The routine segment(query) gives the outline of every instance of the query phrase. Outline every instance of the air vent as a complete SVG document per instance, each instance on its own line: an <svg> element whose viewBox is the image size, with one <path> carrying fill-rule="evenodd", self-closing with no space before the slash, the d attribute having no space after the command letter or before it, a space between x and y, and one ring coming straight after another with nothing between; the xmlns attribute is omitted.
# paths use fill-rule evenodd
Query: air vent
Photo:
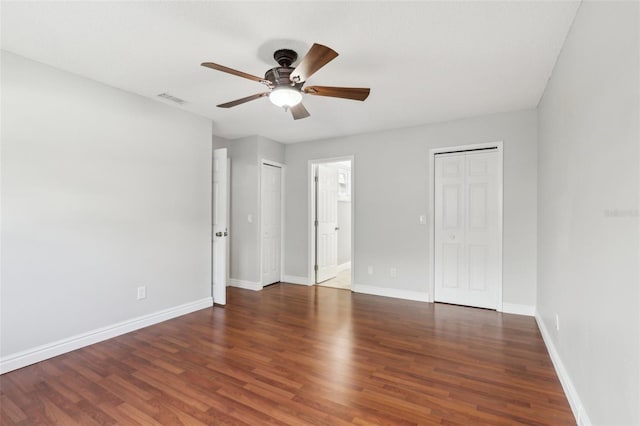
<svg viewBox="0 0 640 426"><path fill-rule="evenodd" d="M162 93L156 96L166 99L173 102L181 105L187 103L184 100L176 97L167 93Z"/></svg>

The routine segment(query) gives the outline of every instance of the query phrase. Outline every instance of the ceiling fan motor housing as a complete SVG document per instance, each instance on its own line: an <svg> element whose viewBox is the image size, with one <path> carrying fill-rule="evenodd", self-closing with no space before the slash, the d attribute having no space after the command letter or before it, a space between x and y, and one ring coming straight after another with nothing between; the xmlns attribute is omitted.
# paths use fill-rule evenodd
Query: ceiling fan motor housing
<svg viewBox="0 0 640 426"><path fill-rule="evenodd" d="M274 87L283 86L283 85L294 86L294 83L290 80L289 76L294 70L294 68L288 67L276 67L269 70L265 73L265 79L272 83Z"/></svg>
<svg viewBox="0 0 640 426"><path fill-rule="evenodd" d="M292 50L288 49L280 49L275 51L273 56L277 63L282 67L290 67L296 60L298 56L296 52Z"/></svg>
<svg viewBox="0 0 640 426"><path fill-rule="evenodd" d="M294 69L290 65L297 60L297 54L295 51L288 49L280 49L275 51L273 57L280 66L281 67L276 67L269 70L265 73L265 80L266 80L272 83L273 87L284 86L284 85L291 86L296 86L290 81L290 76Z"/></svg>

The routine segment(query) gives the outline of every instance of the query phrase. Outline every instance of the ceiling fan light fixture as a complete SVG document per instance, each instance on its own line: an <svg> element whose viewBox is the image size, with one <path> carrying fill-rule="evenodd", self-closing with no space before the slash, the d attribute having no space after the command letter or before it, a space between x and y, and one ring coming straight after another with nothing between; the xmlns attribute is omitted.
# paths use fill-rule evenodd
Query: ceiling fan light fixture
<svg viewBox="0 0 640 426"><path fill-rule="evenodd" d="M293 87L287 86L283 86L274 88L269 95L270 101L275 105L279 107L285 107L287 108L292 107L300 103L302 99L302 95L300 91Z"/></svg>

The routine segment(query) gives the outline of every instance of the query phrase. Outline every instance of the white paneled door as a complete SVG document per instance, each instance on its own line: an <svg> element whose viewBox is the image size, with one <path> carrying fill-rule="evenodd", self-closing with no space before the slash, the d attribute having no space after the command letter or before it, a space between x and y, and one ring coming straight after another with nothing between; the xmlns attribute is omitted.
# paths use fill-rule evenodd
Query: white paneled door
<svg viewBox="0 0 640 426"><path fill-rule="evenodd" d="M496 150L482 150L461 153L439 154L435 156L435 301L493 309L497 308L501 285L502 256L500 239L501 233L501 178L499 154Z"/></svg>
<svg viewBox="0 0 640 426"><path fill-rule="evenodd" d="M316 211L316 218L317 222L316 231L316 265L317 269L316 278L316 284L332 278L336 277L338 264L337 257L337 234L338 226L337 222L338 212L338 195L337 164L325 163L327 164L319 164L317 168Z"/></svg>
<svg viewBox="0 0 640 426"><path fill-rule="evenodd" d="M275 283L280 281L281 269L281 190L282 169L280 167L268 164L262 164L261 179L261 200L262 257L262 285L264 286Z"/></svg>
<svg viewBox="0 0 640 426"><path fill-rule="evenodd" d="M228 196L227 149L223 148L214 150L213 169L213 192L212 221L213 231L212 254L213 258L212 263L212 267L213 295L214 303L223 305L226 304L227 259L228 213Z"/></svg>

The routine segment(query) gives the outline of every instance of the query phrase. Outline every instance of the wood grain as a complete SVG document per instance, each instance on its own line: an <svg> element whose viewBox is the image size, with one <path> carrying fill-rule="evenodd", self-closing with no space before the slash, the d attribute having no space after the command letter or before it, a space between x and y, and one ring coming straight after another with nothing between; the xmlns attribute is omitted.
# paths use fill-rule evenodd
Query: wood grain
<svg viewBox="0 0 640 426"><path fill-rule="evenodd" d="M291 82L302 83L311 77L314 73L338 56L338 53L326 46L314 43L310 49L302 59L294 70L290 75Z"/></svg>
<svg viewBox="0 0 640 426"><path fill-rule="evenodd" d="M370 93L370 88L333 87L325 86L310 86L304 88L304 92L311 95L331 97L341 98L362 101L366 100Z"/></svg>
<svg viewBox="0 0 640 426"><path fill-rule="evenodd" d="M206 309L109 340L0 376L0 425L62 424L101 425L180 425L261 425L265 424L314 425L382 424L401 425L431 424L544 425L576 424L533 318L464 307L407 301L352 293L341 289L277 284L258 292L228 288L227 306Z"/></svg>

